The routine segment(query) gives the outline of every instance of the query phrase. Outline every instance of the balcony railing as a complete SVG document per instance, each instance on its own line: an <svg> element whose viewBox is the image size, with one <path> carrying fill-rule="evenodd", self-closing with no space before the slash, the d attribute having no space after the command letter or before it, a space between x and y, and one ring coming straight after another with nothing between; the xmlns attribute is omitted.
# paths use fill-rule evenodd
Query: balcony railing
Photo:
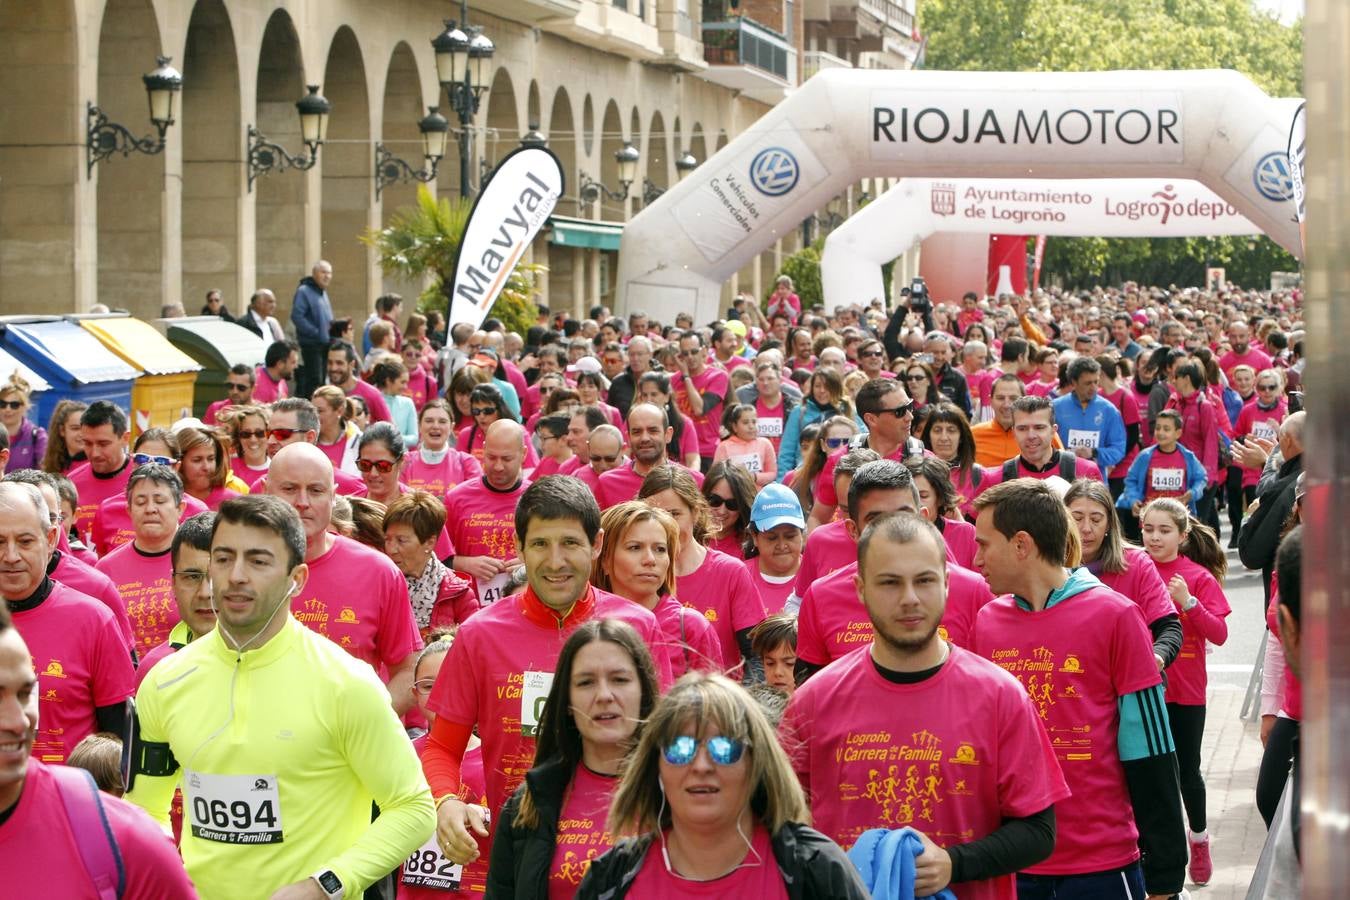
<svg viewBox="0 0 1350 900"><path fill-rule="evenodd" d="M803 78L808 79L817 72L824 69L839 68L854 68L851 62L824 51L805 51L803 57Z"/></svg>
<svg viewBox="0 0 1350 900"><path fill-rule="evenodd" d="M749 18L741 16L718 22L703 22L704 59L712 66L752 66L788 81L795 81L795 51L783 36Z"/></svg>
<svg viewBox="0 0 1350 900"><path fill-rule="evenodd" d="M914 29L914 16L901 5L890 0L858 0L859 6L867 10L882 22L908 35L912 34Z"/></svg>

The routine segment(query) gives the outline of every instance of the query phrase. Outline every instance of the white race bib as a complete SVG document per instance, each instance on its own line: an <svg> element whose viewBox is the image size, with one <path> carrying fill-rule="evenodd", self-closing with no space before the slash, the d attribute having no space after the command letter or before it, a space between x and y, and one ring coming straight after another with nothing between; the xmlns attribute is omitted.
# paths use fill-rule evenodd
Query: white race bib
<svg viewBox="0 0 1350 900"><path fill-rule="evenodd" d="M1277 434L1278 428L1276 424L1270 420L1253 423L1251 433L1252 437L1270 441L1277 441Z"/></svg>
<svg viewBox="0 0 1350 900"><path fill-rule="evenodd" d="M411 854L402 866L401 881L404 885L442 891L459 891L463 867L453 863L446 858L440 849L435 832L427 842Z"/></svg>
<svg viewBox="0 0 1350 900"><path fill-rule="evenodd" d="M757 420L757 430L758 436L768 438L774 438L781 437L783 430L783 419L780 417L759 417Z"/></svg>
<svg viewBox="0 0 1350 900"><path fill-rule="evenodd" d="M183 779L184 809L193 835L201 839L230 844L260 844L281 843L283 839L278 783L275 775L212 775L200 772L186 771Z"/></svg>
<svg viewBox="0 0 1350 900"><path fill-rule="evenodd" d="M554 678L554 672L525 671L523 675L521 702L521 732L523 737L533 737L537 734L540 717Z"/></svg>
<svg viewBox="0 0 1350 900"><path fill-rule="evenodd" d="M510 573L504 572L488 580L475 579L477 588L480 607L485 607L494 603L505 595L510 579Z"/></svg>
<svg viewBox="0 0 1350 900"><path fill-rule="evenodd" d="M1151 478L1150 487L1153 492L1183 492L1185 488L1185 470L1178 468L1150 468Z"/></svg>
<svg viewBox="0 0 1350 900"><path fill-rule="evenodd" d="M728 457L728 462L744 468L752 474L759 474L761 471L761 462L760 457L756 454L747 454Z"/></svg>
<svg viewBox="0 0 1350 900"><path fill-rule="evenodd" d="M1067 444L1068 449L1077 449L1081 448L1092 449L1098 448L1100 439L1100 432L1075 429L1069 429Z"/></svg>

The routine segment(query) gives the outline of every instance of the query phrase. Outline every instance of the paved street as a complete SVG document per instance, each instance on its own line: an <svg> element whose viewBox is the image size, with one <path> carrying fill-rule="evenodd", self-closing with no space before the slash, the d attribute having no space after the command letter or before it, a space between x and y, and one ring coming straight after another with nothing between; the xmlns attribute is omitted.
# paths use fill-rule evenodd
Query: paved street
<svg viewBox="0 0 1350 900"><path fill-rule="evenodd" d="M1208 797L1208 812L1215 871L1212 881L1203 889L1188 885L1194 900L1241 900L1244 896L1265 839L1265 828L1255 805L1255 786L1262 753L1257 722L1244 722L1239 716L1264 629L1263 600L1260 573L1244 570L1235 551L1229 551L1230 573L1225 586L1233 612L1228 621L1230 637L1224 646L1215 648L1209 657L1210 693L1203 750Z"/></svg>

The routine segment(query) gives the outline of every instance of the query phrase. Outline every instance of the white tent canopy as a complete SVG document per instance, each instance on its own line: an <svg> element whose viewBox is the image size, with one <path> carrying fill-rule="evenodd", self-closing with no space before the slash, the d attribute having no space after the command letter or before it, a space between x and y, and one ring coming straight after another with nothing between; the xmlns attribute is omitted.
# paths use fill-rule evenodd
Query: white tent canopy
<svg viewBox="0 0 1350 900"><path fill-rule="evenodd" d="M638 307L667 322L679 311L692 311L699 322L717 317L722 283L848 186L866 177L1055 179L1150 178L1198 180L1284 247L1301 255L1286 154L1289 131L1298 101L1270 98L1242 75L1232 71L1031 73L847 70L822 71L630 221L623 232L617 281L616 310Z"/></svg>
<svg viewBox="0 0 1350 900"><path fill-rule="evenodd" d="M906 178L846 221L827 238L821 260L822 287L827 308L887 296L880 268L933 233L1030 233L1054 236L1173 237L1258 234L1261 230L1238 212L1237 208L1196 181L1157 179L1093 179L1063 180Z"/></svg>

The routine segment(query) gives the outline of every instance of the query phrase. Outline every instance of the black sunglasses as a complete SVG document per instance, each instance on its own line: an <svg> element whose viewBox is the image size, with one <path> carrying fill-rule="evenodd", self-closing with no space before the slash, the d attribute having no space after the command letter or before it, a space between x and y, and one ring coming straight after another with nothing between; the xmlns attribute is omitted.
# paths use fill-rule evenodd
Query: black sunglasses
<svg viewBox="0 0 1350 900"><path fill-rule="evenodd" d="M6 408L12 410L17 410L22 408L25 404L25 402L21 400L12 400L8 401L0 400L0 407Z"/></svg>
<svg viewBox="0 0 1350 900"><path fill-rule="evenodd" d="M916 405L912 401L904 405L889 409L881 409L876 411L877 416L888 414L893 415L897 420L913 413Z"/></svg>
<svg viewBox="0 0 1350 900"><path fill-rule="evenodd" d="M735 498L729 499L713 493L708 499L709 506L713 508L720 508L725 505L729 510L740 510L740 503Z"/></svg>
<svg viewBox="0 0 1350 900"><path fill-rule="evenodd" d="M482 416L496 414L499 412L495 406L493 407L471 407L470 411L473 416Z"/></svg>

